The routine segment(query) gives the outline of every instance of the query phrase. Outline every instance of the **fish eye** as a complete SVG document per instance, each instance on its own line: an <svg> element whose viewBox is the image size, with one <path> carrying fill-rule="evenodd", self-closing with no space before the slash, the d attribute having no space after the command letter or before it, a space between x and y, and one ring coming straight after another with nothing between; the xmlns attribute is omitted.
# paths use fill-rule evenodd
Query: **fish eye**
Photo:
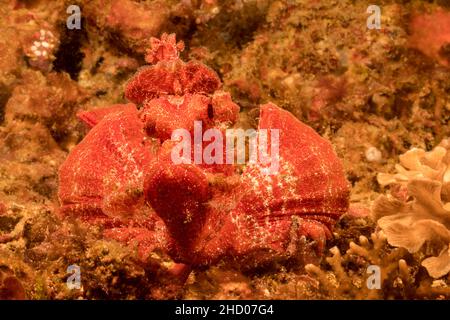
<svg viewBox="0 0 450 320"><path fill-rule="evenodd" d="M208 113L208 117L209 119L213 119L214 115L214 110L212 104L210 104L212 103L208 104L207 113Z"/></svg>

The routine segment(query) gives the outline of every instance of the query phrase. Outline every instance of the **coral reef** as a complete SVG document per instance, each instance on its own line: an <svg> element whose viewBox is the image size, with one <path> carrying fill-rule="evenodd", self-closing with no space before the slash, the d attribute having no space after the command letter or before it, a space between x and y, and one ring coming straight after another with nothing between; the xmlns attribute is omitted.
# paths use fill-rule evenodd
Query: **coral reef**
<svg viewBox="0 0 450 320"><path fill-rule="evenodd" d="M153 1L149 3L140 3L128 0L123 1L117 0L110 0L106 1L100 0L98 1L90 1L85 8L87 20L94 22L94 25L102 31L108 32L113 40L123 43L124 48L134 51L143 53L147 46L147 42L150 37L159 35L165 28L170 16L170 3L166 1Z"/></svg>
<svg viewBox="0 0 450 320"><path fill-rule="evenodd" d="M12 125L22 122L33 124L41 124L46 127L56 142L67 148L67 145L76 141L80 138L79 124L74 120L74 115L83 103L86 96L82 89L65 74L52 73L45 77L40 72L32 71L26 71L22 76L21 83L16 85L5 107L4 111L5 125Z"/></svg>
<svg viewBox="0 0 450 320"><path fill-rule="evenodd" d="M393 197L381 196L374 202L373 215L379 226L383 231L392 246L406 248L410 253L415 253L421 250L428 256L434 252L434 256L428 257L421 262L433 278L440 278L450 272L450 255L449 251L450 233L450 204L449 200L450 174L450 163L449 140L444 140L441 144L428 153L422 149L413 149L400 156L400 165L396 165L397 175L379 174L378 179L382 185L393 185Z"/></svg>
<svg viewBox="0 0 450 320"><path fill-rule="evenodd" d="M367 29L369 1L247 0L0 0L0 299L449 299L449 133L448 1L413 1L380 0L382 29ZM290 122L294 139L285 138L280 149L288 165L301 177L303 165L315 172L321 164L309 162L301 154L303 133L322 146L313 158L331 160L325 174L305 186L275 186L252 173L248 162L241 165L195 165L187 179L199 188L194 198L184 188L186 180L166 176L168 150L174 145L160 143L169 139L173 128L195 129L188 124L202 119L203 128L257 129ZM256 196L263 194L270 201L280 196L292 200L309 187L324 190L322 180L335 181L332 198L319 200L323 211L304 219L301 214L281 215L280 221L254 219L268 204ZM200 221L172 206L176 201L197 214L199 203L221 229L223 213L240 203L240 209L231 213L239 223L231 225L230 235L212 237L223 244L210 243L206 233L184 233L163 211L168 205L183 221ZM70 185L59 184L58 167L77 158L70 169L77 171L77 166L91 171L79 172L76 181L92 181L78 195ZM133 176L127 160L114 162L109 152L125 141L131 147L123 151L143 163L137 166L143 177ZM67 29L68 5L79 5L82 29ZM69 265L81 267L81 288L69 289ZM157 184L180 191L178 201L158 197ZM375 265L381 272L379 290L367 287ZM153 184L149 174L153 160L163 167ZM347 211L347 189L343 189L344 173L351 186ZM208 247L225 249L209 255ZM156 213L145 202L153 198ZM194 262L192 251L203 253ZM268 190L280 192L272 199ZM188 251L186 237L193 237ZM104 167L92 165L102 159ZM104 182L90 178L105 176ZM272 105L288 110L294 117ZM268 205L276 210L276 200Z"/></svg>
<svg viewBox="0 0 450 320"><path fill-rule="evenodd" d="M322 269L314 265L306 265L305 270L316 279L321 298L334 299L407 299L421 298L430 299L448 299L450 295L450 289L446 283L437 281L432 283L420 270L416 259L401 248L391 249L387 246L386 236L382 233L372 233L370 239L361 235L358 242L350 242L348 250L342 255L338 247L330 248L331 256L326 258L327 266ZM379 284L373 283L369 277L373 270L380 273Z"/></svg>
<svg viewBox="0 0 450 320"><path fill-rule="evenodd" d="M413 48L419 50L424 54L444 65L448 66L447 45L450 39L449 13L441 9L438 9L431 13L420 14L416 12L411 21L411 35L409 41L409 45Z"/></svg>
<svg viewBox="0 0 450 320"><path fill-rule="evenodd" d="M7 251L1 249L0 254L0 300L23 300L32 297L32 293L34 289L30 284L32 284L35 276L31 268L25 264L17 257Z"/></svg>

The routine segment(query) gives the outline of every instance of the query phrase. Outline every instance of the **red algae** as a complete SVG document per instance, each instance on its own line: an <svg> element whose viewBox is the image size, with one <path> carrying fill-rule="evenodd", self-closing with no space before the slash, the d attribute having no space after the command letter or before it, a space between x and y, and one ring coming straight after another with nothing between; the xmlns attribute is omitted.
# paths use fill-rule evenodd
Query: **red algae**
<svg viewBox="0 0 450 320"><path fill-rule="evenodd" d="M411 35L409 39L409 45L414 48L445 66L449 66L450 34L450 12L440 9L428 14L414 14L411 20L410 27Z"/></svg>

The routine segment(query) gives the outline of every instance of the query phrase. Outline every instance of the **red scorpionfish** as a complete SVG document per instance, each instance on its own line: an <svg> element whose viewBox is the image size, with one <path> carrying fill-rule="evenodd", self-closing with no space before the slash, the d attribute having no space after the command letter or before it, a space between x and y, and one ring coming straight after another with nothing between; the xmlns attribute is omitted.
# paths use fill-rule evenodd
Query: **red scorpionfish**
<svg viewBox="0 0 450 320"><path fill-rule="evenodd" d="M151 48L147 51L146 60L150 65L140 69L127 85L125 95L131 103L117 105L77 114L91 128L85 138L70 153L59 172L59 195L62 215L74 217L89 223L101 224L104 228L104 236L138 248L139 255L144 260L156 249L166 251L181 266L188 268L211 264L225 258L241 261L247 265L256 266L280 257L290 257L309 251L320 252L324 247L325 241L332 236L331 230L339 217L348 210L349 187L342 166L330 143L288 112L270 103L260 106L258 132L277 129L278 133L276 144L278 168L277 174L267 174L268 162L257 159L240 166L230 163L199 164L191 162L174 163L171 157L174 146L180 141L172 138L173 130L182 129L195 134L195 122L201 123L202 134L213 128L222 132L234 125L239 117L239 109L228 93L220 90L221 82L216 73L200 62L184 62L178 57L184 46L182 42L177 43L174 35L163 34L160 39L151 38ZM314 250L308 247L306 239L312 240ZM274 141L266 139L270 151ZM203 140L200 147L207 146Z"/></svg>

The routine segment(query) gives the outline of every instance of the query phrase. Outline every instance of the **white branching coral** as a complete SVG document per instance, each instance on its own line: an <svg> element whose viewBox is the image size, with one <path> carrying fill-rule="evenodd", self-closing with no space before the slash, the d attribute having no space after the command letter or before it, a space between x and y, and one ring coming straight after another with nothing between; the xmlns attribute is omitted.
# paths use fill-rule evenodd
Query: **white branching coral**
<svg viewBox="0 0 450 320"><path fill-rule="evenodd" d="M396 185L402 188L406 188L407 184L414 179L424 179L441 182L442 186L441 194L443 202L450 202L450 139L446 139L431 151L427 152L424 149L414 148L399 157L400 163L395 166L397 173L393 174L379 173L377 177L379 184L383 186L390 185Z"/></svg>
<svg viewBox="0 0 450 320"><path fill-rule="evenodd" d="M326 293L325 298L338 299L389 299L395 297L395 291L402 292L402 297L407 298L411 296L408 292L414 287L415 278L411 268L405 260L406 250L398 248L389 251L386 242L386 236L381 232L371 234L370 239L364 236L360 236L358 241L350 241L348 250L343 255L337 246L330 249L331 256L328 256L325 260L330 267L330 271L311 264L306 265L305 269L307 273L319 282L321 291ZM370 282L370 266L375 266L379 268L379 287L373 288ZM428 296L433 294L430 290L423 293ZM353 265L353 270L348 269L349 264Z"/></svg>
<svg viewBox="0 0 450 320"><path fill-rule="evenodd" d="M372 212L373 217L386 236L390 245L407 249L411 254L421 251L425 254L434 253L422 261L422 264L433 278L440 278L450 272L450 162L449 140L445 140L438 146L429 152L419 149L412 149L400 157L401 165L396 165L397 175L379 174L378 179L379 183L383 185L393 184L405 190L405 197L381 196L375 201Z"/></svg>

